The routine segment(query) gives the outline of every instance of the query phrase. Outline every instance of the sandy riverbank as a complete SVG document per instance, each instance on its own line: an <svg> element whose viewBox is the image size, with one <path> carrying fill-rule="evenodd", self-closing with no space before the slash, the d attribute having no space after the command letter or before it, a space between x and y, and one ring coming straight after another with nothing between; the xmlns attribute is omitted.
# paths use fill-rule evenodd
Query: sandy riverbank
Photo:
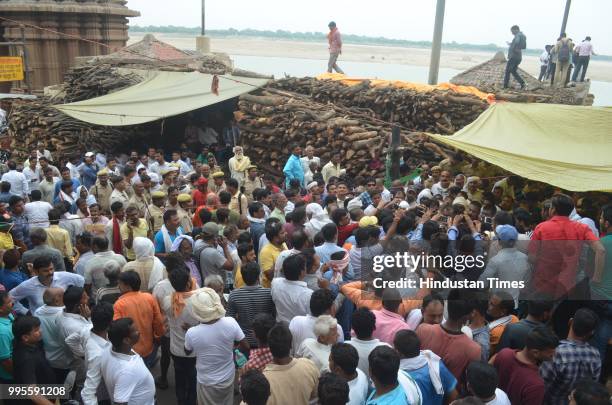
<svg viewBox="0 0 612 405"><path fill-rule="evenodd" d="M211 47L213 52L224 52L231 55L282 57L306 59L327 59L327 43L305 42L240 37L242 38L211 38ZM421 48L407 48L383 46L357 45L346 44L340 60L359 62L372 62L401 64L419 66L429 66L430 50ZM441 57L441 67L456 69L462 71L490 59L493 55L489 53L465 51L443 51ZM588 76L593 80L612 82L612 62L605 62L592 60L588 68ZM195 49L195 37L183 36L176 34L153 34L160 40L182 49ZM539 62L537 58L532 56L525 56L520 67L536 76L539 71ZM144 33L131 33L129 44L141 40Z"/></svg>

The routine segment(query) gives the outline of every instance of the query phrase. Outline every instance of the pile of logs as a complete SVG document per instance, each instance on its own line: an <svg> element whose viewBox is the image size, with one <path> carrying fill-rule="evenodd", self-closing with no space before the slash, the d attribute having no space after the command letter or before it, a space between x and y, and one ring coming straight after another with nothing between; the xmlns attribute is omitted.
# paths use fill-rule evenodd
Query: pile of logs
<svg viewBox="0 0 612 405"><path fill-rule="evenodd" d="M315 101L323 103L331 103L344 106L352 113L364 114L374 118L392 122L415 131L423 131L444 134L452 134L466 125L474 121L488 106L486 101L472 95L443 90L436 90L429 92L423 92L390 86L370 86L370 82L366 80L357 85L349 86L333 80L319 80L308 78L288 78L276 81L271 86L275 88L310 96Z"/></svg>
<svg viewBox="0 0 612 405"><path fill-rule="evenodd" d="M38 142L43 142L50 151L56 156L70 156L90 150L103 151L116 150L118 146L125 142L127 132L125 128L119 130L112 127L105 127L93 125L73 118L64 114L52 107L44 100L14 102L10 117L9 136L11 137L13 154L22 157L26 157L30 150L35 149Z"/></svg>
<svg viewBox="0 0 612 405"><path fill-rule="evenodd" d="M31 150L35 148L38 142L43 142L55 156L69 156L83 153L88 150L105 151L116 150L126 139L138 137L138 127L122 128L106 127L94 125L75 119L50 106L50 105L80 101L104 95L138 83L142 79L136 74L121 74L110 65L98 64L73 68L66 74L63 88L54 99L47 98L31 101L21 101L13 103L10 116L9 136L12 140L12 149L17 156L24 157Z"/></svg>
<svg viewBox="0 0 612 405"><path fill-rule="evenodd" d="M373 118L369 112L334 104L325 104L314 102L307 96L268 88L253 94L247 94L240 97L239 110L234 114L241 132L241 141L245 148L245 152L259 167L262 172L277 178L282 177L282 169L289 155L290 144L296 143L303 147L314 146L316 156L320 156L323 162L329 161L333 153L340 153L342 157L342 164L350 177L363 176L383 177L385 172L384 162L390 140L392 126ZM401 131L402 148L409 151L407 164L414 167L424 163L439 162L443 157L439 152L439 146L430 143L431 139L421 133L413 131Z"/></svg>
<svg viewBox="0 0 612 405"><path fill-rule="evenodd" d="M340 153L349 177L362 176L384 177L385 171L385 158L390 142L390 135L394 124L401 127L401 148L405 151L404 156L409 166L416 167L424 163L437 163L445 157L439 151L452 152L442 145L435 145L423 132L451 134L472 122L488 107L487 102L475 96L440 90L424 92L393 87L372 87L367 80L355 86L348 86L336 81L307 78L286 78L274 82L258 92L241 96L235 117L241 130L241 139L247 155L266 173L275 177L282 177L282 169L289 155L289 145L295 142L303 147L312 145L324 163L330 160L332 153Z"/></svg>
<svg viewBox="0 0 612 405"><path fill-rule="evenodd" d="M133 85L141 81L141 79L138 75L131 73L123 73L119 74L117 70L110 65L106 64L99 64L95 65L85 65L76 67L68 71L64 77L64 92L63 103L70 103L85 100L101 96Z"/></svg>

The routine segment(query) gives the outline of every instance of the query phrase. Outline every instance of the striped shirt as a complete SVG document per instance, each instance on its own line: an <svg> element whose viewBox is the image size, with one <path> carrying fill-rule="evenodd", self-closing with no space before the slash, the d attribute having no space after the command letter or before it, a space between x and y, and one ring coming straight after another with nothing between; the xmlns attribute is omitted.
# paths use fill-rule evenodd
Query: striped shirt
<svg viewBox="0 0 612 405"><path fill-rule="evenodd" d="M274 316L275 312L275 308L270 289L257 285L252 286L247 286L237 289L231 291L229 296L226 316L234 317L243 331L251 347L257 347L257 342L252 327L253 318L260 313L266 313Z"/></svg>

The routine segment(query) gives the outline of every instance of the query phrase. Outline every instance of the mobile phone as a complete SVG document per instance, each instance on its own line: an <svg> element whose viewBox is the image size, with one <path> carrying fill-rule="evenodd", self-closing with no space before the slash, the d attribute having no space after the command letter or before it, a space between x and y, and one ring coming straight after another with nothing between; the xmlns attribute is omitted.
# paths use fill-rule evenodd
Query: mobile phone
<svg viewBox="0 0 612 405"><path fill-rule="evenodd" d="M439 222L446 223L448 222L448 217L446 216L442 216L439 218Z"/></svg>
<svg viewBox="0 0 612 405"><path fill-rule="evenodd" d="M482 221L486 224L492 224L492 218L490 217L484 217L484 221Z"/></svg>

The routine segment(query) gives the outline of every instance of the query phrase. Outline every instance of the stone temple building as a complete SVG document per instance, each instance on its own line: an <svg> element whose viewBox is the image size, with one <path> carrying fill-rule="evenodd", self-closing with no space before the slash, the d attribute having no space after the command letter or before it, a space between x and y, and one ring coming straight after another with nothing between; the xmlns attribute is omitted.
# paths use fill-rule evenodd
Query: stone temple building
<svg viewBox="0 0 612 405"><path fill-rule="evenodd" d="M79 56L92 56L109 54L125 46L128 39L128 17L140 16L139 12L129 9L124 0L0 0L0 16L14 21L0 20L0 42L13 42L22 40L22 31L26 43L27 69L26 75L29 80L21 82L0 82L0 92L8 92L11 87L25 89L29 81L32 91L40 91L46 86L63 82L63 75ZM21 47L8 46L0 46L0 56L21 56ZM78 40L77 36L97 43ZM21 28L20 23L29 24ZM71 35L64 36L58 33Z"/></svg>

